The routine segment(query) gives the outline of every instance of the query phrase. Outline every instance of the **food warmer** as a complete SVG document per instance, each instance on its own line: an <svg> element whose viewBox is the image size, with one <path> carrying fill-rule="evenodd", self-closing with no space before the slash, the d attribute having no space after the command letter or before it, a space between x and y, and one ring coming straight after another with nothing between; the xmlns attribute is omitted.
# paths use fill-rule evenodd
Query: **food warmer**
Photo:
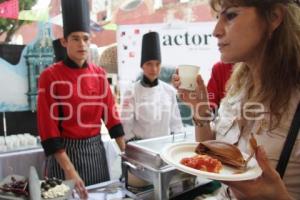
<svg viewBox="0 0 300 200"><path fill-rule="evenodd" d="M165 146L172 143L183 142L191 142L195 141L194 132L191 128L191 131L184 133L148 139L130 142L127 144L125 152L121 155L122 159L122 164L123 172L125 176L125 184L128 190L128 174L129 172L138 177L153 184L153 190L152 195L155 200L165 200L175 196L174 188L180 188L179 190L177 189L178 194L188 190L192 190L194 188L199 186L195 182L196 177L177 170L172 166L167 164L161 159L160 154ZM181 188L177 186L181 184Z"/></svg>

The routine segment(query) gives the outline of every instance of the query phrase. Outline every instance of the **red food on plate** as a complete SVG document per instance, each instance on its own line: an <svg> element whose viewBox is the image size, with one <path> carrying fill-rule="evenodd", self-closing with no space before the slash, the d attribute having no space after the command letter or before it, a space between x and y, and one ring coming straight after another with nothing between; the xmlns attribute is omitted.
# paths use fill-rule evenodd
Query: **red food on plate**
<svg viewBox="0 0 300 200"><path fill-rule="evenodd" d="M189 167L199 170L210 172L219 173L222 168L222 163L217 159L215 159L207 155L196 155L192 157L183 158L180 162L182 164Z"/></svg>

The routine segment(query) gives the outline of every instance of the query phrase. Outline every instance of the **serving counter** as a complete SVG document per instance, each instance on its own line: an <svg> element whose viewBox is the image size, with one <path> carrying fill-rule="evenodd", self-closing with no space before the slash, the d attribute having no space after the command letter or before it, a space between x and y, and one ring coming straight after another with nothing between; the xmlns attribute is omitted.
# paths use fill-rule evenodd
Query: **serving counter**
<svg viewBox="0 0 300 200"><path fill-rule="evenodd" d="M36 169L40 178L43 177L46 160L43 149L39 143L37 145L28 149L21 149L14 151L4 152L0 152L0 180L11 174L15 174L24 176L28 176L30 166L34 166ZM121 174L121 170L120 167L121 165L119 156L120 152L115 141L110 139L109 135L103 135L102 139L106 152L107 159L108 161L109 171L111 179L119 178Z"/></svg>
<svg viewBox="0 0 300 200"><path fill-rule="evenodd" d="M37 170L39 176L42 178L45 161L45 156L43 150L40 145L37 145L37 146L33 148L15 151L8 152L4 152L0 153L0 178L1 180L7 176L13 174L15 174L23 176L28 176L30 166L34 166Z"/></svg>
<svg viewBox="0 0 300 200"><path fill-rule="evenodd" d="M197 193L204 190L198 188L208 182L199 183L195 182L195 177L179 171L162 161L159 155L164 146L173 142L194 141L194 135L192 129L185 134L179 134L174 136L168 136L133 142L127 145L127 149L122 155L122 163L125 176L129 172L153 184L151 187L144 191L137 193L128 189L128 182L120 182L119 179L121 175L121 154L115 141L110 139L109 135L103 135L103 143L106 150L111 181L101 183L87 187L90 200L131 199L159 200L174 199L180 194L184 194L194 189ZM40 144L33 148L10 152L0 153L0 178L1 180L7 176L13 174L28 176L30 166L34 166L40 178L43 178L44 170L46 159L42 148ZM73 197L78 200L79 198Z"/></svg>
<svg viewBox="0 0 300 200"><path fill-rule="evenodd" d="M146 190L142 195L133 193L127 190L123 182L121 182L118 180L113 180L105 182L89 186L87 188L89 195L88 200L126 200L155 200L155 193L154 189ZM215 181L203 181L200 186L194 189L194 191L190 190L180 194L175 197L170 198L167 199L173 200L193 199L196 197L200 200L216 199L215 196L218 191L217 189L220 187L220 183ZM78 200L80 199L77 195L70 200Z"/></svg>
<svg viewBox="0 0 300 200"><path fill-rule="evenodd" d="M194 127L188 127L190 128L185 128L185 132L178 134L148 139L130 142L126 146L125 152L122 155L122 161L123 171L125 175L125 182L126 188L130 189L130 184L131 186L129 175L133 174L134 176L139 178L152 184L153 186L153 195L152 199L159 200L163 200L168 199L174 197L180 193L196 188L200 186L196 181L196 177L180 171L169 165L162 160L160 156L164 147L172 143L191 142L195 141L194 132Z"/></svg>

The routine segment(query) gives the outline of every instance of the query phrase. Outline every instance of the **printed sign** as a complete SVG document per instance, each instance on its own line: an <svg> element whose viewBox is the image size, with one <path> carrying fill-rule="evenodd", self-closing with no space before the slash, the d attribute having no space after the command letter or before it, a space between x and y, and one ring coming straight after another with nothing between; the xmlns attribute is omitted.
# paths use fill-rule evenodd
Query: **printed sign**
<svg viewBox="0 0 300 200"><path fill-rule="evenodd" d="M117 32L118 54L118 69L120 84L120 89L121 95L131 83L133 83L141 73L140 63L141 59L141 42L143 34L151 31L155 31L159 33L160 37L162 60L162 67L177 67L184 64L195 65L200 66L200 73L205 81L206 82L209 80L213 64L220 60L220 55L218 49L216 40L212 34L215 23L213 22L203 22L201 23L164 24L129 25L120 25Z"/></svg>

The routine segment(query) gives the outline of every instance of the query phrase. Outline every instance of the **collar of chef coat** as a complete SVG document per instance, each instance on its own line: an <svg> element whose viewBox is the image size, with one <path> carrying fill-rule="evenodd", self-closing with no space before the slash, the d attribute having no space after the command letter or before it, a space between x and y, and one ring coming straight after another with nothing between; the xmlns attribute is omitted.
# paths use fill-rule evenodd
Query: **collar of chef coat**
<svg viewBox="0 0 300 200"><path fill-rule="evenodd" d="M147 87L154 87L158 85L158 78L157 78L153 81L151 82L144 74L141 81L142 86Z"/></svg>
<svg viewBox="0 0 300 200"><path fill-rule="evenodd" d="M80 68L84 68L88 67L88 65L87 61L84 62L82 67L81 67L67 56L66 57L63 61L65 65L71 68L75 68L76 69Z"/></svg>

